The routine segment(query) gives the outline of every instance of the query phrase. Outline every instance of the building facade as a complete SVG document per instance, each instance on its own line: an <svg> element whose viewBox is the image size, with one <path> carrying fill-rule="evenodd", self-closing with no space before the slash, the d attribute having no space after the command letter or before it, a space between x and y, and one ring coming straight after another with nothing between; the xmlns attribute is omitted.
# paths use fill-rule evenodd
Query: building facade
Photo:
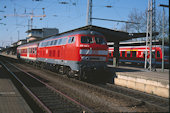
<svg viewBox="0 0 170 113"><path fill-rule="evenodd" d="M59 30L56 28L44 28L40 29L32 29L25 32L28 33L27 38L27 42L32 42L30 41L38 40L40 38L44 38L49 36L54 35L59 33Z"/></svg>

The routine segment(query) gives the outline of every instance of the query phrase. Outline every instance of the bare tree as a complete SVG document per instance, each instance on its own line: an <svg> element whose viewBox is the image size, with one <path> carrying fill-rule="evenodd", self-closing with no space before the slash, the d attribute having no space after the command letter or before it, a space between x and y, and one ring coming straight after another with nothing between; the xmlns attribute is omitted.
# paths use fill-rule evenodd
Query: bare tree
<svg viewBox="0 0 170 113"><path fill-rule="evenodd" d="M125 23L127 24L122 26L122 30L129 32L133 32L134 34L134 32L138 33L142 32L146 32L146 21L147 23L146 19L147 17L146 12L140 12L136 10L138 9L134 9L129 13L128 17L128 21L137 23L141 23L139 24Z"/></svg>
<svg viewBox="0 0 170 113"><path fill-rule="evenodd" d="M139 23L141 24L136 24L128 23L127 25L123 25L121 29L121 30L129 32L134 33L146 32L147 20L147 10L146 10L142 12L143 11L138 11L137 9L133 9L129 14L128 17L128 21L135 22L135 23ZM163 12L161 11L157 11L156 14L156 28L158 33L159 31L159 35L157 36L157 40L158 39L162 38L162 27L163 29L162 22L162 16ZM165 27L164 25L165 29L165 37L169 37L169 16L166 15L165 18L165 25L164 23Z"/></svg>

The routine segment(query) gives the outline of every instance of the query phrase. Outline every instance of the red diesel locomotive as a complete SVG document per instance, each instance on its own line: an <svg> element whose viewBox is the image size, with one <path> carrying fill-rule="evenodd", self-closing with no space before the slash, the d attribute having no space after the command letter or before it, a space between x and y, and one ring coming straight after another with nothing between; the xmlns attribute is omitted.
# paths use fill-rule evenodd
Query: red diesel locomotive
<svg viewBox="0 0 170 113"><path fill-rule="evenodd" d="M120 60L118 60L122 63L126 62L139 63L145 63L145 56L146 46L123 46L119 48L119 56ZM152 49L153 54L152 55L153 61L151 62L157 64L157 66L161 66L162 62L162 47L159 45L155 46L153 46ZM168 46L164 46L164 63L167 68L169 65L169 48ZM113 47L109 47L109 61L113 61L114 52L114 48ZM149 47L147 47L148 55L149 53ZM149 58L149 54L147 57ZM155 62L154 60L155 58Z"/></svg>
<svg viewBox="0 0 170 113"><path fill-rule="evenodd" d="M29 62L33 62L35 64L39 66L47 66L54 69L59 72L63 74L67 74L68 77L77 77L80 79L87 79L94 76L95 75L94 72L99 72L99 73L103 72L107 70L108 51L108 47L105 38L101 33L94 31L87 30L84 30L80 31L76 31L71 33L61 34L57 36L53 36L38 42L34 42L29 44L22 45L17 48L17 54L18 58L24 59ZM93 74L86 74L89 73L92 72Z"/></svg>

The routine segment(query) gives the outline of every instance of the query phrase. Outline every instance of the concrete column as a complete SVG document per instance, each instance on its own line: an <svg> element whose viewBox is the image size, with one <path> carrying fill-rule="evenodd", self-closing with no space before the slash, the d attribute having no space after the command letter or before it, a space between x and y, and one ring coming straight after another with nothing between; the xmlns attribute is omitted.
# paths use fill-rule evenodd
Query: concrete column
<svg viewBox="0 0 170 113"><path fill-rule="evenodd" d="M118 67L119 65L119 42L114 42L114 51L113 64L114 67Z"/></svg>

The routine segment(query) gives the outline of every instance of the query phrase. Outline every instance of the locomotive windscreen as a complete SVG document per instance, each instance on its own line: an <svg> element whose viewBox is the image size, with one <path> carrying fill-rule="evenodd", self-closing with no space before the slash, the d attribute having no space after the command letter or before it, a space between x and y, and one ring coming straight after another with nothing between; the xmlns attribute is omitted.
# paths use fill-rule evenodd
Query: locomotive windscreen
<svg viewBox="0 0 170 113"><path fill-rule="evenodd" d="M95 37L96 44L106 44L106 40L105 42L104 38L100 37Z"/></svg>
<svg viewBox="0 0 170 113"><path fill-rule="evenodd" d="M86 36L82 36L81 39L81 43L93 43L92 37Z"/></svg>

